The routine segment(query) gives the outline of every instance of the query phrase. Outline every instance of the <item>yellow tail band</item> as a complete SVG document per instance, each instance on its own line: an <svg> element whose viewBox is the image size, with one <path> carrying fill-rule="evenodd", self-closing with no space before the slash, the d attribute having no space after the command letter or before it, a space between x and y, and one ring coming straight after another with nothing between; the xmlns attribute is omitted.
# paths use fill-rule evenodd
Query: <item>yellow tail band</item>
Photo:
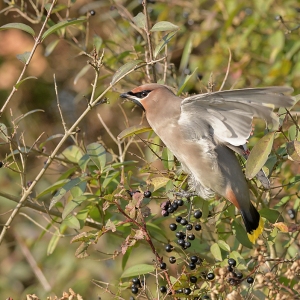
<svg viewBox="0 0 300 300"><path fill-rule="evenodd" d="M248 235L249 240L254 244L259 236L261 234L262 234L264 226L264 221L261 216L259 222L259 225L255 230L250 233L247 233Z"/></svg>

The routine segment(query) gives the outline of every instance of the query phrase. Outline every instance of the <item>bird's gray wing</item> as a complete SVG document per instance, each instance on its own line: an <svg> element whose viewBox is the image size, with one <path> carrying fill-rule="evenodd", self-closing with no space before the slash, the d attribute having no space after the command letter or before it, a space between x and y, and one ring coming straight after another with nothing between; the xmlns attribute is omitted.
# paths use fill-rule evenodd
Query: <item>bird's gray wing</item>
<svg viewBox="0 0 300 300"><path fill-rule="evenodd" d="M222 142L237 146L245 144L250 135L252 128L252 121L253 117L257 117L263 119L274 127L278 127L278 116L272 111L276 107L290 107L295 103L295 99L282 93L293 92L293 89L288 87L269 87L267 88L260 88L233 90L202 94L193 96L183 99L181 106L181 113L180 120L182 124L196 126L193 130L195 133L198 129L200 133L205 131L200 126L208 126L215 138Z"/></svg>

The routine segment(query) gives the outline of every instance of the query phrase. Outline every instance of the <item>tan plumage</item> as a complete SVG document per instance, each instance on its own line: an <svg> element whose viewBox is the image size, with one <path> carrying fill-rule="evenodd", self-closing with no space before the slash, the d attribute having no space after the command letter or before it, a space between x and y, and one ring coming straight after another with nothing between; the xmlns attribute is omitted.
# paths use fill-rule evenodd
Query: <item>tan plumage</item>
<svg viewBox="0 0 300 300"><path fill-rule="evenodd" d="M232 202L240 211L250 240L253 244L263 229L263 222L259 214L251 202L248 187L240 165L233 151L240 152L240 146L245 144L251 133L253 117L258 117L263 119L274 126L278 126L278 118L273 111L274 107L291 107L294 103L294 99L282 93L292 92L292 88L284 87L275 87L233 90L196 95L183 99L177 96L166 86L155 84L146 84L133 89L129 92L122 94L121 97L131 100L145 110L147 119L151 127L181 163L184 170L189 176L189 186L204 198L208 198L217 193Z"/></svg>

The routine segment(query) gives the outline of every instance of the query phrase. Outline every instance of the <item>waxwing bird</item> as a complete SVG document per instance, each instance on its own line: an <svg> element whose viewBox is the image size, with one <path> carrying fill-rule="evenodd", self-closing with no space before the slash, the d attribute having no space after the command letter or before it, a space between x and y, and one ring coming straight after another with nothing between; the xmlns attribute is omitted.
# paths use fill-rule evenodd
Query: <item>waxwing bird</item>
<svg viewBox="0 0 300 300"><path fill-rule="evenodd" d="M145 111L148 122L157 135L182 164L183 169L189 176L189 188L205 199L210 198L215 193L224 197L234 204L241 213L250 241L254 243L263 230L264 223L258 212L250 200L250 195L246 180L235 153L241 153L241 146L245 144L251 133L253 116L263 119L268 123L278 127L279 121L277 115L272 111L276 107L291 107L295 101L292 97L284 95L283 93L292 92L293 88L285 87L273 87L232 90L195 95L183 99L175 95L167 86L156 84L146 84L135 88L128 92L121 94L121 97L131 100Z"/></svg>

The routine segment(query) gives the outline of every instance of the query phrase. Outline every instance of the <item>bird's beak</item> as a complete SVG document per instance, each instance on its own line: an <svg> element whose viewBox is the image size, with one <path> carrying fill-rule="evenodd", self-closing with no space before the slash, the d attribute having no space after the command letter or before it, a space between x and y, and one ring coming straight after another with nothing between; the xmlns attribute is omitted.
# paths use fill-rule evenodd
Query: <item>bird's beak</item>
<svg viewBox="0 0 300 300"><path fill-rule="evenodd" d="M135 96L132 92L126 92L128 93L123 93L119 96L122 98L124 98L129 100L133 102L138 106L144 110L145 112L145 110L143 106L139 100L139 98Z"/></svg>

